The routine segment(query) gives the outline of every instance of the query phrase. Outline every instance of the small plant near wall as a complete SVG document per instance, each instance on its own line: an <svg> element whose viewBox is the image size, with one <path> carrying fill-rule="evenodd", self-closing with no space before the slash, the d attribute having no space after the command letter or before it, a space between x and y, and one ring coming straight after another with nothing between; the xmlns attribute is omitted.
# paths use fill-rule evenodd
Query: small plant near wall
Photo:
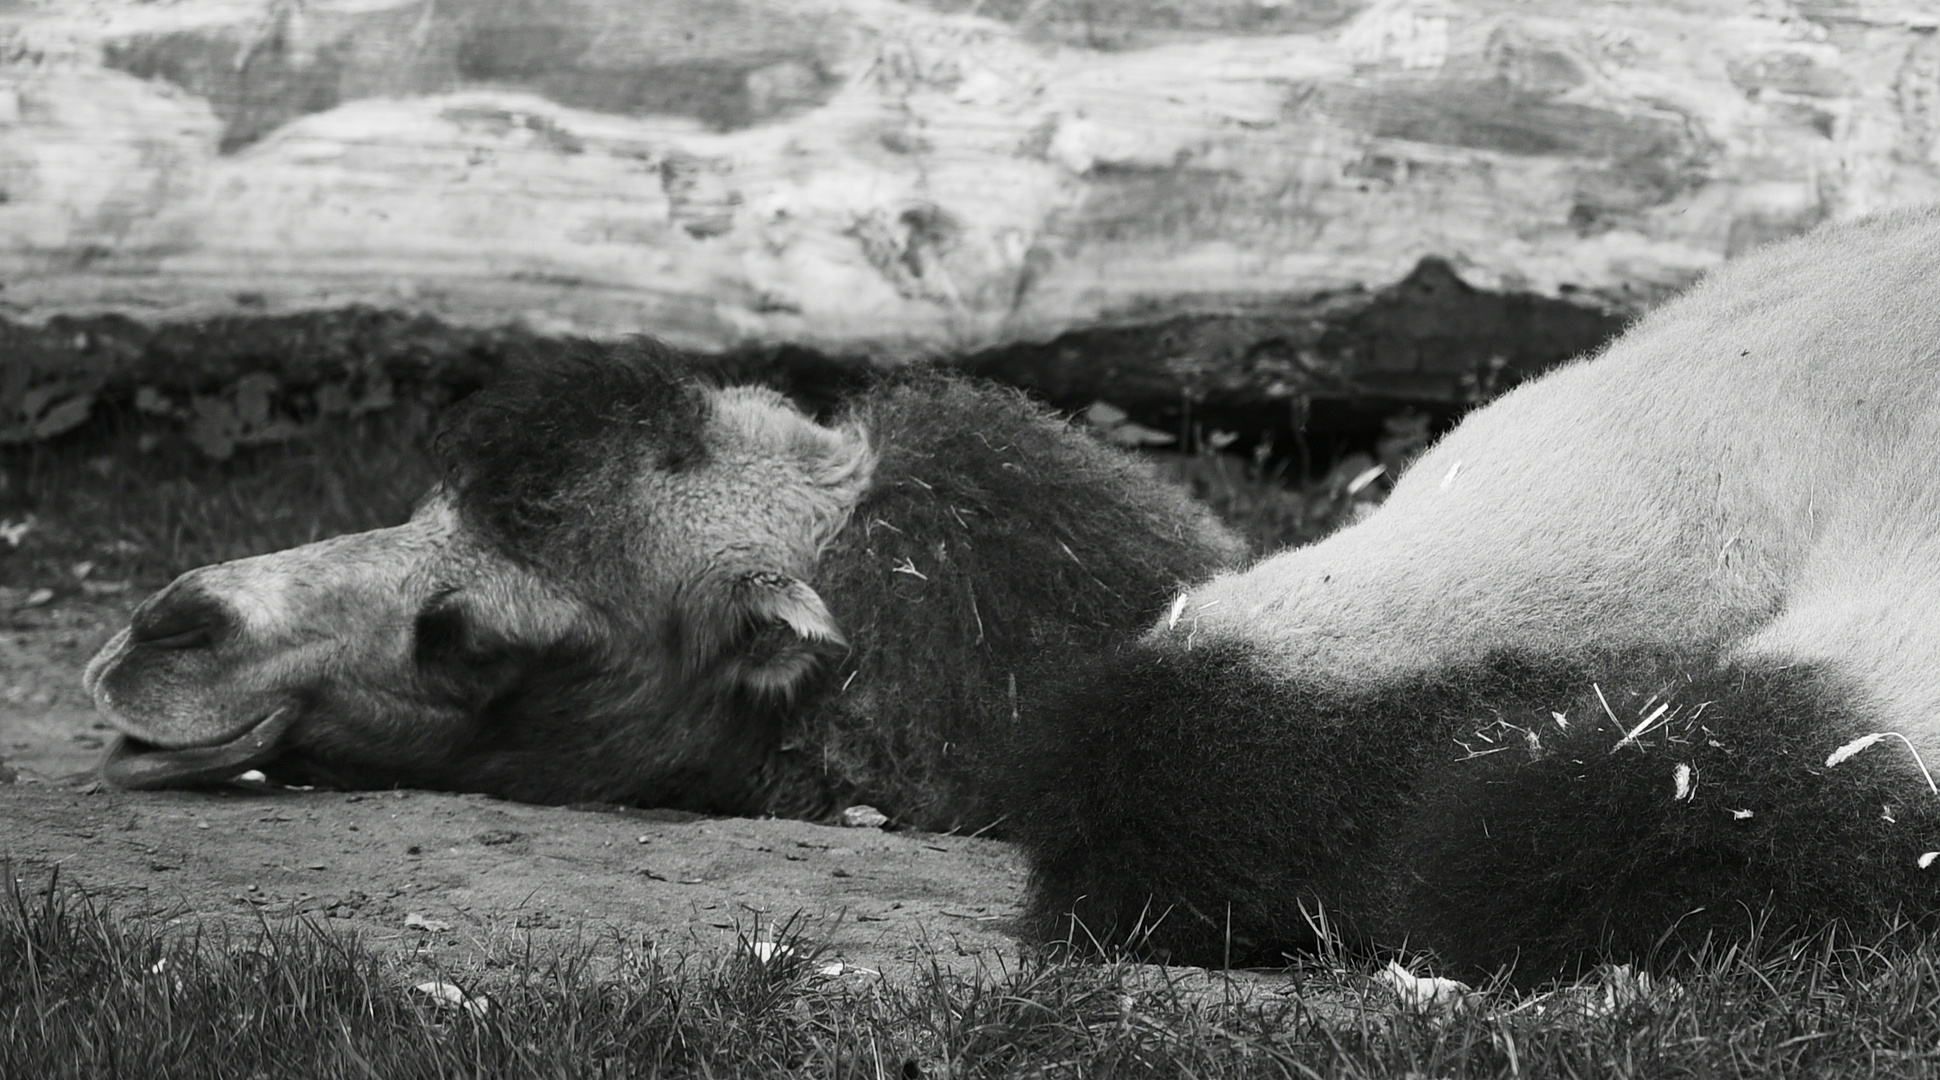
<svg viewBox="0 0 1940 1080"><path fill-rule="evenodd" d="M139 413L162 420L211 460L229 460L238 447L276 443L315 436L334 420L382 412L399 404L393 380L382 371L365 371L306 387L286 387L275 374L255 371L210 392L173 393L147 384L137 387L132 404ZM163 431L144 431L141 448L150 450L166 436Z"/></svg>
<svg viewBox="0 0 1940 1080"><path fill-rule="evenodd" d="M29 364L14 362L0 366L0 445L15 445L48 440L71 431L86 422L92 413L104 381L104 372L87 368L58 371L37 371Z"/></svg>
<svg viewBox="0 0 1940 1080"><path fill-rule="evenodd" d="M480 384L510 351L533 347L537 336L515 328L475 329L450 326L429 318L357 308L292 316L230 319L150 327L113 317L55 320L39 327L0 323L0 450L48 443L94 424L139 432L142 451L181 441L212 461L227 461L239 448L287 443L313 436L335 421L386 413L399 407L441 406Z"/></svg>

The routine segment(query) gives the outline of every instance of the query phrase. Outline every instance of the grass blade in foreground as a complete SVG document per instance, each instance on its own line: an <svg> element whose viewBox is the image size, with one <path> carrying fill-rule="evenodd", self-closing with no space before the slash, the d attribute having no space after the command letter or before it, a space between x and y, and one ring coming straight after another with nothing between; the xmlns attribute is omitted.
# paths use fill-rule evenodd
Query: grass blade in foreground
<svg viewBox="0 0 1940 1080"><path fill-rule="evenodd" d="M1024 960L1012 969L953 975L938 956L911 976L833 977L798 922L751 930L729 956L678 961L611 943L552 958L527 957L510 969L441 976L473 1009L413 989L426 975L349 937L305 923L266 925L251 932L172 927L104 912L70 887L33 888L9 875L0 918L0 1077L438 1077L803 1076L807 1077L1436 1076L1931 1075L1940 1071L1940 976L1933 941L1910 934L1871 948L1826 939L1788 953L1764 946L1702 958L1676 994L1585 1014L1559 996L1524 1000L1488 994L1474 1011L1441 1016L1406 1013L1369 973L1301 969L1263 993L1257 980L1232 985L1142 966Z"/></svg>

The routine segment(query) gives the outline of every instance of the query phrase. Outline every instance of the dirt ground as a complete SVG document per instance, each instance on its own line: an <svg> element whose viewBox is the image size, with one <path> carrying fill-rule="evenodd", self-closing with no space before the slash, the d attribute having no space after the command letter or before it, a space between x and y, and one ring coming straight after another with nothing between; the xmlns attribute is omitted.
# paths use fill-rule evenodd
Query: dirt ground
<svg viewBox="0 0 1940 1080"><path fill-rule="evenodd" d="M793 918L851 970L892 972L917 961L1013 963L1019 952L1012 930L1025 876L1010 848L996 841L777 820L717 819L672 812L534 807L483 797L409 791L360 793L272 791L133 793L105 789L93 780L93 766L113 733L94 715L78 682L87 657L127 618L137 594L47 596L0 588L0 804L0 857L21 878L44 879L51 870L114 911L249 926L296 916L352 930L375 948L412 954L457 970L490 964L525 945L618 938L631 949L654 945L685 955L716 951Z"/></svg>

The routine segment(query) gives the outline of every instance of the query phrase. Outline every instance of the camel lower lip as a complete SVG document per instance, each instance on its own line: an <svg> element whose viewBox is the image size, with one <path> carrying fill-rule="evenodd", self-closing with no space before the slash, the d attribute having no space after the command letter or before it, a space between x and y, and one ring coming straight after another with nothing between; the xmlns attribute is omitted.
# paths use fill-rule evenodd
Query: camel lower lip
<svg viewBox="0 0 1940 1080"><path fill-rule="evenodd" d="M131 790L146 790L227 781L241 772L272 760L279 754L282 737L298 715L295 706L287 705L275 710L235 738L217 745L172 749L164 749L124 735L111 745L99 768L102 779L115 787Z"/></svg>

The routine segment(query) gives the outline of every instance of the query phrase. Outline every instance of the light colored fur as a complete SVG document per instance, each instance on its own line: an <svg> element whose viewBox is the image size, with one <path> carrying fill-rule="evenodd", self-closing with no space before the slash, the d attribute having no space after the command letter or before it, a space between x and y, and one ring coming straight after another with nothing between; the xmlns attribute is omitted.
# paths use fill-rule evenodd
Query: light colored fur
<svg viewBox="0 0 1940 1080"><path fill-rule="evenodd" d="M1282 553L1188 592L1153 635L1195 642L1240 638L1263 651L1274 674L1311 683L1367 685L1512 650L1568 656L1589 650L1660 645L1817 664L1855 681L1881 719L1936 756L1940 749L1940 465L1940 211L1922 209L1861 220L1765 248L1719 270L1684 296L1647 317L1604 352L1520 387L1470 416L1417 462L1378 513L1314 546Z"/></svg>

